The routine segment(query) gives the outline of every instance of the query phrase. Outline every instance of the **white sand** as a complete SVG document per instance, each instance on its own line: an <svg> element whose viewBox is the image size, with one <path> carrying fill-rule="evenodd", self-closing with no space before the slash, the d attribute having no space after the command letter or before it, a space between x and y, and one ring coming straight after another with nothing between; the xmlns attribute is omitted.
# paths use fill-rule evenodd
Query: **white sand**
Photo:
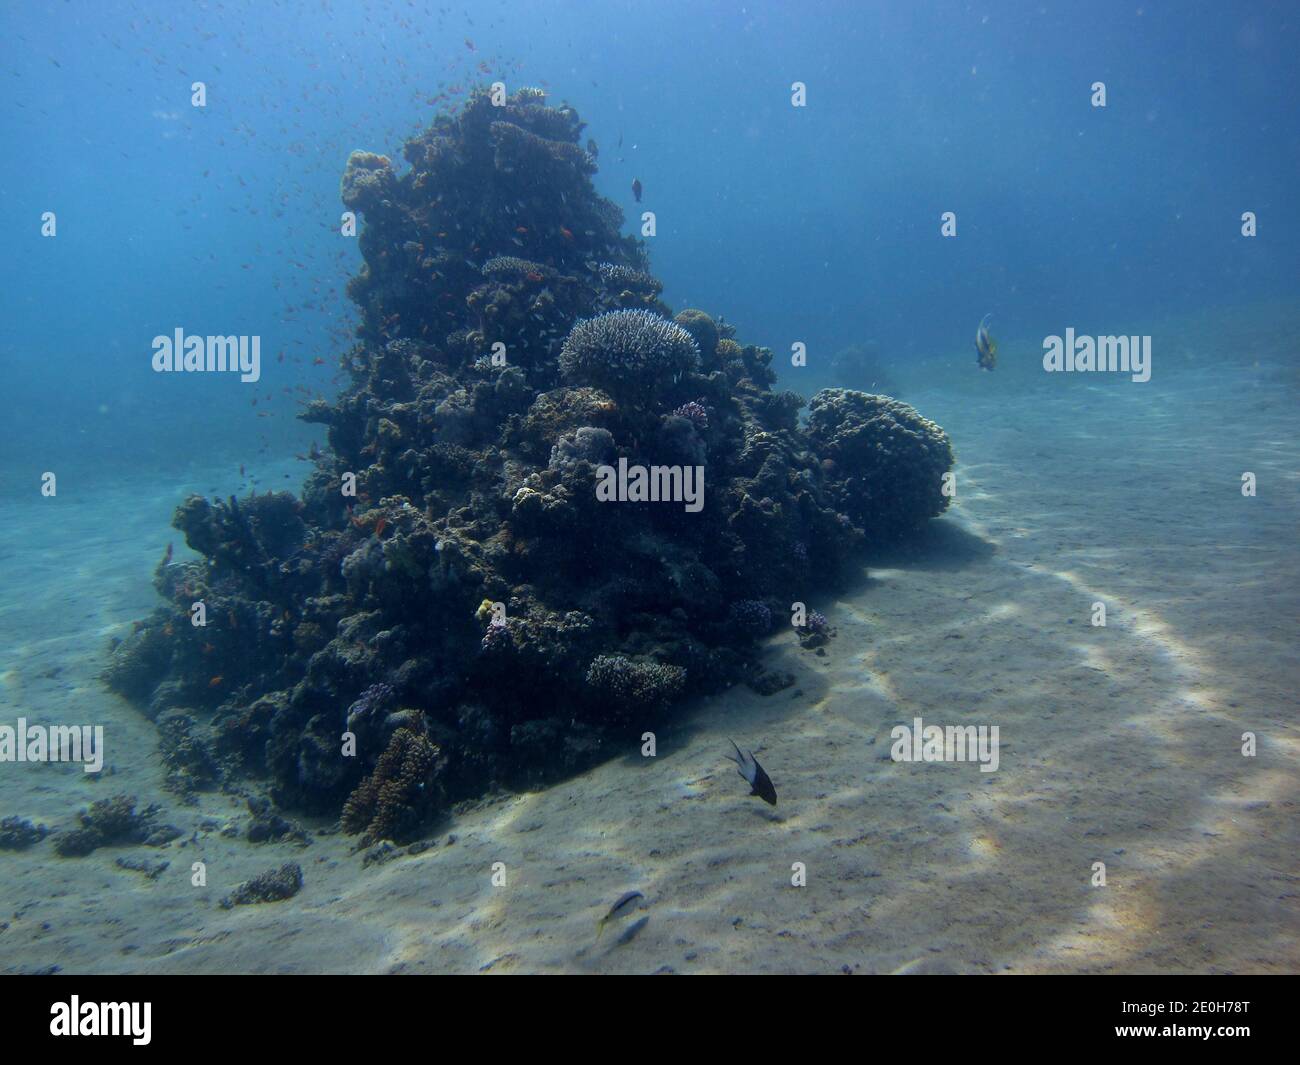
<svg viewBox="0 0 1300 1065"><path fill-rule="evenodd" d="M96 485L9 505L0 538L0 722L105 723L114 773L91 778L74 765L0 765L0 812L69 828L79 806L123 790L159 804L194 844L102 849L83 859L56 858L50 839L24 852L0 852L0 973L58 967L71 972L656 972L891 972L1279 972L1300 970L1300 733L1296 728L1300 578L1296 395L1264 386L1256 371L1217 371L1208 359L1137 385L1016 373L961 377L961 388L904 395L947 428L959 453L958 503L910 553L872 559L867 580L823 608L839 631L824 658L800 648L789 634L771 641L772 666L796 673L796 687L763 699L743 687L693 708L662 733L656 760L629 753L545 792L489 801L436 827L436 848L364 870L343 836L317 836L312 846L252 845L198 827L244 814L235 798L211 793L189 808L164 791L153 726L97 683L105 640L154 605L148 577L168 540L170 511L191 485ZM929 723L999 725L1001 766L891 763L889 729L918 716ZM302 863L306 886L292 901L223 910L216 903L239 882L288 860ZM781 794L775 810L753 798L724 756L729 735L754 750ZM640 934L620 940L635 917L596 936L596 919L626 888L649 897ZM113 865L119 855L172 863L155 882ZM208 887L190 887L190 862L207 862ZM1240 496L1243 470L1259 475L1258 498ZM1106 628L1088 624L1095 599L1108 605ZM1257 733L1258 757L1241 756L1242 732ZM808 886L790 886L793 862L806 863ZM1091 887L1093 862L1106 862L1107 887ZM491 886L492 863L505 862L506 887Z"/></svg>

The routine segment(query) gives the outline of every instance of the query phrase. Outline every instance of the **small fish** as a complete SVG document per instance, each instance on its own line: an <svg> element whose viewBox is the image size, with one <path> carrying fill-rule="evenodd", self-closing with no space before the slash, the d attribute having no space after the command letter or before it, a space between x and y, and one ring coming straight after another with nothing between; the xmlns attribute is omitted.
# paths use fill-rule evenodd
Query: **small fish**
<svg viewBox="0 0 1300 1065"><path fill-rule="evenodd" d="M560 225L559 230L561 234L566 240L572 242L574 239L574 233L566 227Z"/></svg>
<svg viewBox="0 0 1300 1065"><path fill-rule="evenodd" d="M642 198L642 185L638 178L634 178L632 185L632 189L634 197L637 203L640 203Z"/></svg>
<svg viewBox="0 0 1300 1065"><path fill-rule="evenodd" d="M640 908L640 902L644 900L644 896L640 891L633 890L625 893L613 904L609 910L598 922L598 941L605 927L610 921L622 918Z"/></svg>
<svg viewBox="0 0 1300 1065"><path fill-rule="evenodd" d="M754 758L752 752L743 753L733 741L731 741L736 752L736 756L728 755L726 756L737 763L739 773L751 786L750 796L756 795L774 807L777 803L777 796L773 783L761 766Z"/></svg>
<svg viewBox="0 0 1300 1065"><path fill-rule="evenodd" d="M211 688L215 688L221 685L224 679L222 675L218 675L211 678L207 685Z"/></svg>
<svg viewBox="0 0 1300 1065"><path fill-rule="evenodd" d="M984 315L977 330L975 345L977 353L977 364L981 370L992 371L996 365L997 344L988 331L987 325L992 313Z"/></svg>

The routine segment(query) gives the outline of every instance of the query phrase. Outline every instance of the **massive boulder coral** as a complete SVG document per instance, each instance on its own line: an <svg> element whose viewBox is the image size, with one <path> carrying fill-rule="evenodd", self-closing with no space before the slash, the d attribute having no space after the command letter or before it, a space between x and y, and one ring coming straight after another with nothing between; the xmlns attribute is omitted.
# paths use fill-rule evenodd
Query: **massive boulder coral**
<svg viewBox="0 0 1300 1065"><path fill-rule="evenodd" d="M877 345L873 342L868 341L863 343L850 345L836 352L830 363L830 385L898 398L902 395L901 389L885 367L885 362Z"/></svg>
<svg viewBox="0 0 1300 1065"><path fill-rule="evenodd" d="M890 538L910 531L946 509L950 497L943 492L943 476L954 464L948 434L909 405L889 397L842 389L826 389L816 394L809 404L808 435L815 449L823 458L825 486L844 512L876 538Z"/></svg>
<svg viewBox="0 0 1300 1065"><path fill-rule="evenodd" d="M359 244L365 263L347 289L361 312L354 345L341 358L349 382L334 401L314 400L301 413L329 436L297 499L287 494L183 502L174 520L200 559L161 563L154 578L164 604L116 648L107 678L156 717L211 736L214 773L194 774L191 786L215 786L240 773L268 778L270 797L283 806L343 816L344 827L370 840L409 835L446 804L501 786L535 786L618 751L683 698L717 690L760 673L758 641L798 602L837 580L866 538L904 529L943 507L933 496L952 456L940 431L909 410L854 393L821 393L805 430L797 393L775 391L771 350L736 340L735 326L695 308L672 315L640 241L621 233L623 212L594 191L578 113L525 89L497 108L482 90L405 145L403 173L384 156L354 152L343 181L344 204L364 215ZM596 491L600 466L702 467L704 504L601 501ZM207 622L190 624L197 603Z"/></svg>
<svg viewBox="0 0 1300 1065"><path fill-rule="evenodd" d="M393 187L394 178L391 161L387 157L364 151L354 151L349 157L340 185L340 197L345 206L368 212L376 210Z"/></svg>

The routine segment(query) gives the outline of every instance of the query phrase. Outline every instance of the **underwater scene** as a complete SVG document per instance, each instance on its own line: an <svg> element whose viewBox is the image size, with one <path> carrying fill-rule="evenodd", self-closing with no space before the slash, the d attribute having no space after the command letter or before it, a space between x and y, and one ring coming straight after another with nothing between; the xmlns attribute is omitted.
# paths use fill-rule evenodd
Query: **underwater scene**
<svg viewBox="0 0 1300 1065"><path fill-rule="evenodd" d="M0 432L0 974L1286 974L1300 970L1300 7L1287 2L848 0L10 0L1 10L5 314Z"/></svg>

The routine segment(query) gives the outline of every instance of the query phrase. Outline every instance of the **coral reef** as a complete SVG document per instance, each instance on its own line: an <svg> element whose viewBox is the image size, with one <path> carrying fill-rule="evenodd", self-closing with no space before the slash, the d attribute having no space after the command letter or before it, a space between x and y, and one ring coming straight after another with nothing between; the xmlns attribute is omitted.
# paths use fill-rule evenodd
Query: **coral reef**
<svg viewBox="0 0 1300 1065"><path fill-rule="evenodd" d="M803 624L796 627L796 634L801 646L807 649L820 650L836 635L836 631L830 624L828 619L818 611L813 610L807 616Z"/></svg>
<svg viewBox="0 0 1300 1065"><path fill-rule="evenodd" d="M763 671L746 681L746 685L758 694L764 696L770 696L791 687L795 682L795 676L790 672L773 670L771 671Z"/></svg>
<svg viewBox="0 0 1300 1065"><path fill-rule="evenodd" d="M731 604L729 611L729 623L743 631L751 633L756 636L767 635L773 629L773 611L761 600L740 600Z"/></svg>
<svg viewBox="0 0 1300 1065"><path fill-rule="evenodd" d="M832 358L830 364L830 380L833 385L874 394L879 394L897 398L902 394L901 389L885 368L879 349L873 342L851 345L838 351Z"/></svg>
<svg viewBox="0 0 1300 1065"><path fill-rule="evenodd" d="M620 401L652 404L666 386L699 366L699 350L692 334L672 321L647 310L618 310L576 323L566 339L560 354L559 365L565 378L575 384L603 388Z"/></svg>
<svg viewBox="0 0 1300 1065"><path fill-rule="evenodd" d="M498 787L534 786L574 771L633 742L646 721L685 697L717 691L756 674L759 644L790 607L840 579L864 542L939 512L938 475L952 460L943 433L903 406L849 392L821 393L805 431L797 393L775 391L771 350L737 341L735 326L695 308L672 315L639 240L622 234L623 212L595 192L578 114L526 89L495 108L483 90L404 145L405 172L384 156L354 152L342 180L343 203L364 215L358 238L364 264L347 289L361 312L354 345L341 356L348 382L335 400L310 402L300 415L329 434L300 493L183 501L174 522L201 559L159 565L154 582L165 604L113 649L106 681L165 725L169 766L182 790L260 774L277 806L336 816L367 845L411 835L446 805ZM601 502L595 492L599 466L702 467L703 508L689 513L681 503Z"/></svg>
<svg viewBox="0 0 1300 1065"><path fill-rule="evenodd" d="M415 726L397 728L370 776L357 787L343 807L341 824L345 832L362 834L358 847L366 847L380 840L402 840L404 836L419 826L425 814L437 805L434 796L439 749L419 730L423 722L417 722Z"/></svg>
<svg viewBox="0 0 1300 1065"><path fill-rule="evenodd" d="M586 682L594 698L603 703L609 714L626 714L633 711L662 707L671 703L683 689L687 671L682 667L651 662L632 661L621 655L601 655L594 660L586 675Z"/></svg>
<svg viewBox="0 0 1300 1065"><path fill-rule="evenodd" d="M816 394L809 403L808 436L822 459L825 487L841 509L874 538L885 539L911 532L926 520L944 512L949 498L943 491L943 475L951 469L953 456L947 434L907 404L885 397L842 389L826 389Z"/></svg>
<svg viewBox="0 0 1300 1065"><path fill-rule="evenodd" d="M293 842L303 846L309 845L311 841L306 831L297 824L276 813L267 798L251 797L246 801L251 815L247 828L246 837L250 843L285 842Z"/></svg>
<svg viewBox="0 0 1300 1065"><path fill-rule="evenodd" d="M155 719L160 734L160 751L166 771L165 786L187 803L196 802L196 792L211 789L221 782L223 775L218 759L202 729L192 715L175 708L161 711Z"/></svg>
<svg viewBox="0 0 1300 1065"><path fill-rule="evenodd" d="M709 367L713 365L720 333L712 318L702 310L691 308L678 312L674 317L674 322L690 334L695 343L700 358L704 366Z"/></svg>
<svg viewBox="0 0 1300 1065"><path fill-rule="evenodd" d="M150 862L144 859L119 857L113 862L116 866L125 870L142 873L148 880L157 880L166 869L170 867L170 862L166 861Z"/></svg>
<svg viewBox="0 0 1300 1065"><path fill-rule="evenodd" d="M159 824L156 819L158 808L152 805L136 812L136 798L120 794L110 798L97 801L79 814L80 827L56 836L55 852L64 857L85 856L100 847L124 844L144 844L159 847L182 833L173 826Z"/></svg>
<svg viewBox="0 0 1300 1065"><path fill-rule="evenodd" d="M44 824L34 825L31 821L13 816L9 816L0 821L0 850L22 850L42 841L49 832Z"/></svg>
<svg viewBox="0 0 1300 1065"><path fill-rule="evenodd" d="M247 905L279 901L291 898L299 892L303 885L303 876L301 868L297 863L286 863L278 869L268 871L240 884L230 895L223 898L220 903L222 908L229 909L237 905Z"/></svg>

